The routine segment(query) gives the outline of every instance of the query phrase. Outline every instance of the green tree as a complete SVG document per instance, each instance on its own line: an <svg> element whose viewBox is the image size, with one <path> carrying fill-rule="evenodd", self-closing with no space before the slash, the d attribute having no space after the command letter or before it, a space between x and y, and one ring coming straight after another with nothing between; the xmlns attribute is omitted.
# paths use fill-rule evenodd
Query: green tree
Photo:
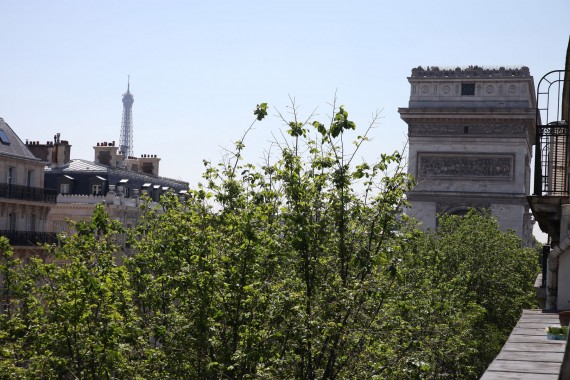
<svg viewBox="0 0 570 380"><path fill-rule="evenodd" d="M437 230L423 233L404 214L405 194L413 185L413 179L405 173L401 154L381 154L376 163L356 162L359 150L377 121L377 114L363 133L347 144L356 126L343 106L332 105L331 119L324 123L311 116L301 119L294 102L287 117L278 114L287 127L283 138L273 144L265 163L260 168L242 160L245 141L253 126L267 115L267 103L256 106L253 123L235 145L235 151L217 166L205 161L204 184L190 190L184 200L168 192L157 206L149 200L143 203L143 216L136 228L128 232L129 255L122 249L123 229L98 206L91 221L73 224L77 233L62 237L59 245L47 248L47 260L34 259L24 264L14 258L6 241L0 239L0 272L5 312L0 313L0 376L8 378L56 378L343 379L475 379L497 353L523 307L529 306L532 282L536 271L533 254L521 249L514 234L500 232L494 218L472 212L463 218L442 216Z"/></svg>
<svg viewBox="0 0 570 380"><path fill-rule="evenodd" d="M21 260L15 257L12 249L7 238L0 236L0 302L2 306L0 313L0 378L26 377L26 364L32 355L30 335L40 316L35 300L27 292L32 284L25 278Z"/></svg>
<svg viewBox="0 0 570 380"><path fill-rule="evenodd" d="M417 328L418 349L414 354L421 365L417 372L427 378L479 378L498 353L520 317L522 309L535 306L533 283L538 272L536 254L533 249L523 249L521 240L512 232L502 232L497 221L488 212L480 213L472 209L466 216L441 215L438 219L438 228L432 232L411 234L406 244L402 268L403 288L396 298L414 313L405 319Z"/></svg>
<svg viewBox="0 0 570 380"><path fill-rule="evenodd" d="M34 297L40 318L36 319L38 326L33 328L33 353L27 366L33 377L46 378L101 379L134 377L137 372L136 366L132 366L132 354L136 352L137 338L135 327L136 316L132 303L128 274L120 259L123 254L120 239L122 228L119 222L110 220L100 204L95 210L90 222L72 223L76 233L69 236L61 236L59 245L47 247L47 261L33 259L28 266L28 280L33 283L27 294Z"/></svg>
<svg viewBox="0 0 570 380"><path fill-rule="evenodd" d="M154 369L175 375L184 373L203 378L241 378L254 376L272 378L341 378L356 375L365 378L380 372L394 359L389 348L392 328L398 322L385 312L383 305L394 284L396 272L392 246L396 245L404 194L412 184L411 178L403 173L400 154L382 155L376 164L353 164L357 150L366 139L368 131L355 139L356 149L348 151L343 142L346 133L356 128L343 107L333 107L333 117L326 126L310 117L300 122L293 104L292 120L287 121L289 138L277 144L278 156L259 169L240 161L245 138L236 142L236 153L217 167L206 163L205 186L195 191L183 205L172 197L163 199L165 213L149 212L133 236L133 246L136 252L129 264L144 325L151 330L153 349L164 364ZM255 111L258 121L263 115L263 104Z"/></svg>

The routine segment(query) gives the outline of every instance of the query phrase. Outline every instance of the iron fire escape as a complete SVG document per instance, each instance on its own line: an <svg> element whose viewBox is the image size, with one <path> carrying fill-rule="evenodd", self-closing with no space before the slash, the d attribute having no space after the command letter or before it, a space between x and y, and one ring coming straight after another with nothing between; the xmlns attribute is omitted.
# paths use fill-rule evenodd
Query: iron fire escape
<svg viewBox="0 0 570 380"><path fill-rule="evenodd" d="M537 89L536 131L534 196L568 196L569 192L568 173L569 155L568 142L568 105L564 103L564 99L568 97L564 92L568 85L564 83L570 81L570 78L564 79L570 70L554 70L543 76L539 82Z"/></svg>

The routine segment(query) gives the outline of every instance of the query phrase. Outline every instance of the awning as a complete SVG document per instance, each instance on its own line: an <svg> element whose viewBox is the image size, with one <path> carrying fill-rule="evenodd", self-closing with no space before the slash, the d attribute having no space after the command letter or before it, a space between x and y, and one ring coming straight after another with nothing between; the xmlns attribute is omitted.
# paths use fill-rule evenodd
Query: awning
<svg viewBox="0 0 570 380"><path fill-rule="evenodd" d="M128 183L129 179L122 179L117 183L121 184L125 184Z"/></svg>
<svg viewBox="0 0 570 380"><path fill-rule="evenodd" d="M94 177L102 181L106 181L106 179L100 176L96 176Z"/></svg>
<svg viewBox="0 0 570 380"><path fill-rule="evenodd" d="M74 178L68 175L64 175L64 177L70 180L74 180Z"/></svg>

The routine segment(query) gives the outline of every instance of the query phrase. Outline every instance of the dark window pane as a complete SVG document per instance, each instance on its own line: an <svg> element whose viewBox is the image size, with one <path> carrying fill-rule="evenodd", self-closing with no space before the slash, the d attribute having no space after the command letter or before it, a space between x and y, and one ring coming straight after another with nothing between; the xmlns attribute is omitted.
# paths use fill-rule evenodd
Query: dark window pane
<svg viewBox="0 0 570 380"><path fill-rule="evenodd" d="M461 95L474 95L475 93L475 84L473 83L463 83L461 89Z"/></svg>
<svg viewBox="0 0 570 380"><path fill-rule="evenodd" d="M10 143L9 139L4 130L0 129L0 141L1 143L6 145L10 145Z"/></svg>

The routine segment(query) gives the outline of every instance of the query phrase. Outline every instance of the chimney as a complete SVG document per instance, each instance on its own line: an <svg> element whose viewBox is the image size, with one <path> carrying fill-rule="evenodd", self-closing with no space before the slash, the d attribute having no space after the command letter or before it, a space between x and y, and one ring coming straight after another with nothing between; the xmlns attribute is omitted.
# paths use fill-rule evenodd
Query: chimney
<svg viewBox="0 0 570 380"><path fill-rule="evenodd" d="M125 162L126 169L127 169L134 172L139 172L139 160L137 157L133 156L128 156Z"/></svg>
<svg viewBox="0 0 570 380"><path fill-rule="evenodd" d="M160 158L157 157L157 155L152 155L144 154L138 159L139 163L139 171L148 174L156 176L160 175L159 174L159 164Z"/></svg>
<svg viewBox="0 0 570 380"><path fill-rule="evenodd" d="M41 144L37 141L26 141L26 146L28 149L35 157L48 162L48 166L55 167L64 166L70 162L70 155L71 145L65 140L60 140L60 133L57 133L54 137L54 141L47 141L46 144Z"/></svg>
<svg viewBox="0 0 570 380"><path fill-rule="evenodd" d="M99 142L94 146L95 156L94 161L99 164L112 167L123 167L123 157L118 151L119 148L115 146L114 142L111 143L107 142Z"/></svg>

